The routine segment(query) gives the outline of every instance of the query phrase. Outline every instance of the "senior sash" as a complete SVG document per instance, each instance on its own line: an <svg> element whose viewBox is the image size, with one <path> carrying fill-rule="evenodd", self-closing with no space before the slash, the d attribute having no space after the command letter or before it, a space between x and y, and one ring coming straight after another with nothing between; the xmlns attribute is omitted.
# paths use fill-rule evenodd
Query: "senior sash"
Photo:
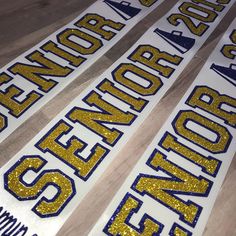
<svg viewBox="0 0 236 236"><path fill-rule="evenodd" d="M149 236L153 235L188 236L192 235L201 236L218 193L236 150L236 70L235 66L236 58L236 20L233 22L193 83L157 135L128 177L89 235L90 236L141 235Z"/></svg>

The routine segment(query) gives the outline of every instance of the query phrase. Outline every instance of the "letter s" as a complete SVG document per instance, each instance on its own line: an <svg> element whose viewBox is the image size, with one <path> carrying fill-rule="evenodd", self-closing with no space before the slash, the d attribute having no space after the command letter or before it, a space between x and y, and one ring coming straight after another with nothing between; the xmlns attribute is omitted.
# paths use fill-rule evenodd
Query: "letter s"
<svg viewBox="0 0 236 236"><path fill-rule="evenodd" d="M40 173L33 181L26 181L26 176L29 180L29 174L27 177L26 174L31 171L38 173L44 166L48 162L39 156L23 156L20 160L15 163L4 175L4 186L7 191L17 199L20 201L36 200L49 186L53 186L57 191L53 198L47 199L46 197L42 197L32 209L33 212L42 218L58 216L74 196L76 192L74 182L71 178L66 175L59 170L45 170Z"/></svg>

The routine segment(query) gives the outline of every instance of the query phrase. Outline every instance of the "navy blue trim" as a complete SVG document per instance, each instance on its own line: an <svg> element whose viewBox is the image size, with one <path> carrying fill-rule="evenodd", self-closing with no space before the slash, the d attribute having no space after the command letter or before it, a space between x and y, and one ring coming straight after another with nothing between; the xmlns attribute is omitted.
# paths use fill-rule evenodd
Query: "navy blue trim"
<svg viewBox="0 0 236 236"><path fill-rule="evenodd" d="M161 78L133 64L129 63L120 63L111 73L114 81L115 81L119 84L120 84L125 87L142 96L149 96L154 95L160 90L163 85ZM129 87L117 80L115 73L123 66L125 65L131 65L149 74L150 74L155 77L156 77L158 81L159 79L160 85L153 93L145 94L140 93L137 91ZM136 73L133 71L127 69L127 70L122 73L123 78L132 82L132 83L141 87L144 89L148 89L151 88L152 84L150 80L146 79L146 78L141 76L140 74ZM138 77L143 79L149 83L149 84L147 87L143 87L143 86L137 83L133 80L131 80L124 76L125 72L126 73L129 72L137 76Z"/></svg>
<svg viewBox="0 0 236 236"><path fill-rule="evenodd" d="M220 124L212 120L211 120L204 116L199 114L194 111L190 110L180 110L173 120L171 124L176 134L186 139L190 142L212 153L216 154L223 153L227 152L229 146L232 140L232 136L228 129ZM195 142L182 134L178 132L175 125L178 119L181 115L181 114L185 112L192 112L196 114L197 115L202 117L210 122L213 122L226 130L229 136L229 138L224 148L224 150L220 151L214 151L210 150L205 147L200 145L199 143ZM190 118L186 118L183 124L183 125L186 130L190 130L193 133L207 140L213 144L217 144L221 137L217 131L213 130L209 130L208 127L205 126ZM207 138L192 130L191 130L186 126L189 121L191 121L196 124L197 124L202 127L217 135L217 137L215 141L213 141Z"/></svg>
<svg viewBox="0 0 236 236"><path fill-rule="evenodd" d="M128 104L132 110L136 111L141 113L146 106L149 102L149 101L139 97L137 98L129 94L117 87L116 87L114 83L113 83L109 80L105 78L105 79L100 82L96 87L98 90L104 93L107 93L111 95L112 96L113 96L126 104ZM111 87L116 88L114 89L118 90L124 94L128 95L130 97L134 98L135 100L142 101L140 100L144 101L144 104L142 108L140 109L135 109L135 107L131 104L112 93L107 90L106 91L102 91L100 87L101 86L103 86L101 85L105 83L107 82L111 83Z"/></svg>
<svg viewBox="0 0 236 236"><path fill-rule="evenodd" d="M91 149L91 153L90 154L86 159L79 155L88 145L88 144L74 135L66 142L66 145L60 142L60 138L67 134L69 134L73 127L63 120L59 120L35 145L35 147L39 149L41 152L46 153L48 152L55 157L64 163L68 166L75 170L74 174L78 177L84 181L87 181L99 165L108 154L110 150L103 146L99 144L97 144ZM86 176L82 176L77 168L65 160L54 152L49 148L45 148L45 149L41 148L40 145L55 129L61 125L62 124L66 125L68 129L60 134L54 141L54 142L60 146L65 149L69 148L73 140L77 140L84 146L80 149L76 150L73 154L79 159L86 163L87 162L91 159L94 153L96 153L96 149L99 147L103 149L105 151L104 154Z"/></svg>
<svg viewBox="0 0 236 236"><path fill-rule="evenodd" d="M189 147L178 141L178 138L173 135L167 131L165 133L158 144L161 147L165 150L169 152L172 151L178 155L191 162L200 167L203 172L211 176L216 177L219 170L221 166L222 163L223 162L211 156L205 156L192 149ZM209 173L204 166L201 165L196 162L195 162L191 159L181 154L176 150L171 148L168 148L168 149L163 146L163 142L165 141L165 138L169 135L178 143L185 148L189 149L190 151L195 153L210 161L211 160L215 160L219 163L218 164L213 174Z"/></svg>
<svg viewBox="0 0 236 236"><path fill-rule="evenodd" d="M33 212L37 215L42 218L46 218L51 217L58 216L74 196L75 196L76 192L74 181L74 180L60 170L58 169L43 170L30 184L26 183L23 179L24 175L30 170L35 172L37 173L42 170L42 168L46 165L47 161L40 156L39 155L35 155L33 156L24 156L19 159L4 175L4 186L5 190L15 197L17 200L21 201L36 200L44 191L48 186L52 186L56 188L57 189L57 193L56 194L53 198L49 200L45 197L42 197L38 202L32 209ZM37 206L39 206L43 201L48 203L53 202L56 200L61 193L61 188L53 182L47 182L43 187L36 195L24 198L20 197L10 189L9 190L8 183L8 176L26 159L28 159L29 158L36 158L41 159L42 163L40 167L36 168L30 166L24 171L20 174L19 178L19 182L20 182L27 187L32 187L37 184L37 183L44 175L44 174L56 172L63 176L72 183L71 184L71 185L73 192L58 210L57 212L51 214L43 215L36 210Z"/></svg>
<svg viewBox="0 0 236 236"><path fill-rule="evenodd" d="M1 91L0 92L1 93L5 95L9 92L10 89L14 89L14 88L18 90L18 93L15 95L11 97L11 99L20 105L24 103L31 95L35 94L39 96L33 103L21 112L18 116L14 114L13 114L12 110L3 103L0 100L0 104L8 110L9 110L9 114L16 118L20 117L22 115L30 108L39 100L43 97L43 95L39 93L34 90L27 94L25 99L22 101L18 101L14 98L18 97L24 93L25 91L17 86L13 84L11 85L5 89L5 92ZM0 76L4 75L8 77L10 79L0 85L5 84L6 84L10 82L13 78L4 72L0 74Z"/></svg>
<svg viewBox="0 0 236 236"><path fill-rule="evenodd" d="M133 61L132 56L136 54L139 49L143 47L149 47L153 49L157 50L161 53L163 53L163 52L169 56L174 57L178 57L180 59L179 63L175 63L168 60L164 58L160 58L156 61L156 65L160 61L164 61L170 64L178 66L182 61L183 59L183 57L181 57L178 55L173 55L165 51L162 51L158 48L151 45L145 44L141 45L139 45L127 58L132 61L135 62L137 62L157 72L162 76L166 78L170 78L175 71L177 69L168 66L162 65L164 64L158 64L161 66L167 68L165 67L172 69L172 71L168 76L162 75L164 74L160 72L162 71L157 70L154 68L148 65L149 64L141 63L143 62L138 60L134 60ZM149 58L143 57L143 54L141 55L142 57L151 60L149 59L155 55L150 52L151 51L145 51L144 53L148 53L150 54Z"/></svg>
<svg viewBox="0 0 236 236"><path fill-rule="evenodd" d="M156 172L161 171L173 178L166 177L149 175L140 173L132 184L131 189L142 196L147 195L151 198L163 205L167 207L169 209L179 215L179 219L183 222L187 224L192 227L195 227L202 210L202 207L195 203L190 200L186 202L180 198L174 195L176 194L193 196L197 196L206 197L208 196L210 191L213 184L213 182L204 177L200 175L199 177L196 176L167 159L167 156L162 153L156 149L152 152L152 153L147 162L146 163L150 168L156 171ZM146 191L140 192L137 188L136 190L136 186L139 182L141 178L147 178L163 180L179 182L183 182L182 180L170 173L166 171L166 170L159 166L155 167L151 163L153 159L158 152L162 155L166 162L168 162L172 165L187 173L187 174L192 176L200 181L203 180L208 181L209 185L205 193L200 193L188 192L173 190L166 190L162 189L162 190L178 200L184 204L188 206L193 205L198 209L195 217L193 221L194 222L189 222L184 219L184 215L183 215L175 209L166 204L162 201L160 199L156 198L152 195Z"/></svg>
<svg viewBox="0 0 236 236"><path fill-rule="evenodd" d="M146 220L150 220L157 224L159 227L158 232L154 232L152 236L159 236L164 227L163 224L162 224L147 214L145 213L141 219L141 220L139 224L139 228L133 225L129 222L133 215L133 214L138 213L138 212L141 207L143 203L143 202L128 192L127 192L125 196L115 211L103 230L104 233L109 236L124 236L120 234L118 234L114 235L109 232L109 229L113 223L115 219L117 214L121 211L125 204L128 199L131 198L135 200L138 204L137 208L132 209L129 214L124 223L125 224L139 233L140 233L141 235L145 228L144 224Z"/></svg>
<svg viewBox="0 0 236 236"><path fill-rule="evenodd" d="M90 130L91 132L96 134L101 137L102 137L102 141L110 146L115 146L115 145L119 140L123 134L123 132L117 129L113 128L110 129L102 124L109 124L120 125L129 126L134 122L137 117L138 116L130 112L125 112L120 109L116 107L112 104L102 99L102 96L93 90L83 98L83 102L87 104L88 106L93 107L93 106L97 108L99 111L89 110L84 108L78 107L74 107L66 114L66 118L74 123L78 123L83 126ZM119 134L115 141L113 143L109 143L104 136L94 130L85 124L81 122L77 119L73 120L70 116L75 110L76 113L76 110L80 110L91 113L98 114L111 115L110 113L105 110L94 103L89 103L88 104L87 99L93 94L97 95L100 100L104 103L108 104L118 110L124 114L133 116L132 120L128 123L114 122L105 121L101 121L94 119L94 122L98 123L100 125L105 127L111 131L112 132L117 131Z"/></svg>
<svg viewBox="0 0 236 236"><path fill-rule="evenodd" d="M217 116L217 114L210 111L211 110L206 109L203 107L196 105L198 104L194 105L190 104L191 99L195 96L196 91L200 88L206 88L210 90L211 91L215 92L219 97L223 96L231 98L231 99L236 101L236 99L225 94L222 94L218 92L218 91L211 88L207 86L195 86L191 93L187 99L185 103L186 104L194 108L196 108L196 107L219 118L219 119L224 120L224 123L228 125L233 127L234 128L236 127L236 123L235 121L235 125L231 125L227 120L220 116ZM203 102L209 105L211 105L214 100L212 96L210 94L202 93L200 97L198 99ZM220 102L217 107L218 109L231 115L236 114L233 112L228 112L228 111L221 108L222 104L225 104L229 106L230 107L236 108L233 104L230 104L226 102ZM204 96L206 96L210 99L209 100L208 102L203 99Z"/></svg>

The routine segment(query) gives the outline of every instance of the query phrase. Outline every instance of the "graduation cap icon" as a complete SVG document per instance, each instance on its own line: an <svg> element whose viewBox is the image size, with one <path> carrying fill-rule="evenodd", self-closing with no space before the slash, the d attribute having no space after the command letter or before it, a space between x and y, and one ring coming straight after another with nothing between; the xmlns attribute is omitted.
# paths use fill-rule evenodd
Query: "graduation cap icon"
<svg viewBox="0 0 236 236"><path fill-rule="evenodd" d="M158 28L153 31L156 33L166 41L179 51L179 52L184 53L185 53L191 49L195 43L195 39L189 37L183 36L181 31L172 31L171 33L161 30Z"/></svg>
<svg viewBox="0 0 236 236"><path fill-rule="evenodd" d="M129 2L124 1L118 2L117 2L109 0L104 0L105 3L110 7L123 18L123 19L128 20L132 18L138 14L141 10L141 9L135 7L129 6L132 4Z"/></svg>
<svg viewBox="0 0 236 236"><path fill-rule="evenodd" d="M235 86L236 86L236 64L230 64L230 66L229 67L225 67L223 66L217 65L213 63L210 68L213 70L222 77L224 78Z"/></svg>

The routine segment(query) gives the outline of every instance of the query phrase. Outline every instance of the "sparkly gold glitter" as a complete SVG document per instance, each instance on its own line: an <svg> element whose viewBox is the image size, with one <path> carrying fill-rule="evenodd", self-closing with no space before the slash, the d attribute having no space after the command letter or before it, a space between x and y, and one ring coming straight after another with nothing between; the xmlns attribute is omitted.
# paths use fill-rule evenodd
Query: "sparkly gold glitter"
<svg viewBox="0 0 236 236"><path fill-rule="evenodd" d="M163 61L168 62L172 64L177 65L182 61L182 58L176 55L172 56L172 55L165 52L161 52L159 49L149 45L141 45L129 58L129 59L135 62L139 62L157 71L163 76L168 77L172 74L175 69L172 68L168 66L165 66L158 62ZM149 58L142 56L146 53L147 53L151 56Z"/></svg>
<svg viewBox="0 0 236 236"><path fill-rule="evenodd" d="M74 154L76 153L80 150L84 148L84 144L75 138L70 141L70 145L67 148L61 145L57 142L55 141L59 138L58 137L65 133L69 130L69 126L65 123L61 122L57 127L50 131L50 132L47 136L42 139L38 145L40 148L51 153L71 166L78 172L79 172L79 175L85 178L102 158L105 155L106 151L105 149L98 145L96 145L91 156L87 159L89 160L84 160L84 158L79 158L79 156Z"/></svg>
<svg viewBox="0 0 236 236"><path fill-rule="evenodd" d="M213 3L206 0L193 0L191 1L198 4L199 3L212 8L216 11L220 12L224 9L224 5L223 7L222 5Z"/></svg>
<svg viewBox="0 0 236 236"><path fill-rule="evenodd" d="M175 26L179 25L179 23L180 21L184 23L193 34L199 36L203 35L208 28L209 27L208 25L201 22L196 26L195 24L190 17L180 14L171 14L168 18L169 23L170 23Z"/></svg>
<svg viewBox="0 0 236 236"><path fill-rule="evenodd" d="M235 58L235 53L232 52L236 52L236 45L232 45L232 44L230 45L225 45L223 48L222 52L224 56L228 58L233 59Z"/></svg>
<svg viewBox="0 0 236 236"><path fill-rule="evenodd" d="M198 20L202 22L214 22L218 15L213 11L209 9L203 7L199 5L197 5L191 2L184 2L179 8L182 13ZM208 16L203 16L203 14L205 14ZM196 12L201 12L200 14ZM189 9L193 9L192 11Z"/></svg>
<svg viewBox="0 0 236 236"><path fill-rule="evenodd" d="M129 197L122 207L122 208L118 214L114 217L113 223L109 226L108 231L110 234L116 236L116 235L125 236L151 236L155 233L159 231L159 225L147 218L144 222L144 228L142 233L138 233L135 229L125 223L132 210L137 208L138 206L138 202L134 199L130 197Z"/></svg>
<svg viewBox="0 0 236 236"><path fill-rule="evenodd" d="M218 167L220 162L218 160L212 159L210 160L205 157L199 153L198 153L191 149L186 146L184 146L179 142L176 139L173 135L169 134L168 133L163 141L162 139L161 146L164 148L169 151L169 149L170 149L179 154L203 167L209 174L213 175Z"/></svg>
<svg viewBox="0 0 236 236"><path fill-rule="evenodd" d="M153 158L150 163L153 167L162 169L181 180L182 182L171 179L164 179L145 177L140 177L139 180L135 186L135 189L143 193L143 192L147 193L156 199L164 203L167 207L172 209L177 212L189 223L193 224L197 216L198 211L198 207L194 204L185 204L185 202L180 200L170 193L170 191L183 193L191 195L198 194L205 194L209 187L209 182L204 179L199 179L186 171L180 168L167 160L166 161L161 153L157 152ZM169 192L166 191L169 190Z"/></svg>
<svg viewBox="0 0 236 236"><path fill-rule="evenodd" d="M236 99L230 97L226 95L221 95L216 91L208 87L197 87L195 90L193 95L187 100L187 104L188 104L193 107L197 107L202 109L210 113L227 121L230 125L235 126L236 124L236 113L232 112L228 112L222 109L221 107L224 103L228 106L232 106L232 108L236 107ZM211 99L210 103L205 102L200 98L204 95L208 95Z"/></svg>
<svg viewBox="0 0 236 236"><path fill-rule="evenodd" d="M138 99L130 95L119 89L114 86L114 84L107 80L106 80L101 83L103 84L100 84L99 89L100 90L104 92L108 92L116 97L132 106L135 110L139 111L142 110L146 103L146 101L140 98L138 98Z"/></svg>
<svg viewBox="0 0 236 236"><path fill-rule="evenodd" d="M10 172L8 176L8 182L7 184L9 189L15 194L16 194L19 199L24 200L30 199L37 196L42 193L43 189L52 183L60 188L60 193L53 202L48 202L44 200L36 207L36 211L41 214L45 216L51 214L55 214L60 208L68 199L72 195L73 191L72 186L70 180L60 173L56 171L52 171L44 173L34 184L35 185L28 186L21 182L22 175L31 168L35 168L35 169L39 168L43 165L43 161L37 157L27 157L20 163L15 167L15 169Z"/></svg>
<svg viewBox="0 0 236 236"><path fill-rule="evenodd" d="M174 232L173 236L188 236L188 234L178 227L175 228L173 234Z"/></svg>
<svg viewBox="0 0 236 236"><path fill-rule="evenodd" d="M148 7L152 6L156 1L157 3L157 0L139 0L140 3L144 6Z"/></svg>
<svg viewBox="0 0 236 236"><path fill-rule="evenodd" d="M195 112L191 111L182 111L179 116L174 125L177 132L179 134L185 138L192 141L197 144L204 148L213 153L216 153L223 152L227 146L228 143L230 139L230 135L226 128L215 122L206 118L203 116ZM217 142L210 141L210 140L202 136L201 136L197 133L190 130L185 127L185 124L187 120L193 121L194 122L212 131L213 132L218 134L218 138Z"/></svg>
<svg viewBox="0 0 236 236"><path fill-rule="evenodd" d="M23 92L15 86L13 85L12 85L8 87L6 92L4 92L0 91L0 102L3 106L7 108L13 116L18 117L26 110L36 101L41 97L40 95L34 92L30 92L27 96L27 98L22 102L18 102L16 99L16 97L20 95ZM0 74L0 85L5 84L3 83L9 82L12 78L6 74L5 73L1 73L3 74Z"/></svg>
<svg viewBox="0 0 236 236"><path fill-rule="evenodd" d="M69 115L69 118L74 121L77 122L77 121L83 124L87 127L106 139L109 144L114 144L118 139L122 133L118 130L105 127L100 123L106 123L122 125L128 125L134 120L135 116L131 113L128 112L126 113L120 110L111 104L102 99L97 93L93 92L86 98L86 102L91 106L94 105L104 112L91 111L78 108L74 109Z"/></svg>
<svg viewBox="0 0 236 236"><path fill-rule="evenodd" d="M87 15L77 22L76 24L78 27L82 27L87 29L93 32L98 34L107 40L110 40L117 34L109 30L106 30L105 27L109 27L118 31L120 31L125 25L121 23L117 23L111 20L107 20L103 17L96 14L87 14ZM93 22L94 21L97 23L93 24L89 22Z"/></svg>
<svg viewBox="0 0 236 236"><path fill-rule="evenodd" d="M236 31L235 28L230 36L231 41L235 44L236 44Z"/></svg>
<svg viewBox="0 0 236 236"><path fill-rule="evenodd" d="M40 179L36 187L40 188L44 186L47 183L52 182L58 186L60 187L60 191L61 191L60 195L57 197L55 201L49 203L45 201L42 201L36 208L37 212L41 213L41 215L55 214L61 208L71 195L72 195L73 191L71 184L71 182L61 174L57 172L51 172L45 174L42 179Z"/></svg>
<svg viewBox="0 0 236 236"><path fill-rule="evenodd" d="M68 29L62 33L58 35L58 41L63 45L70 48L83 55L87 55L92 54L97 51L97 50L103 46L101 41L98 39L88 34L77 29ZM83 45L76 43L76 42L69 39L72 36L78 37L81 41L81 39L85 41L90 44L92 44L88 47L84 47Z"/></svg>
<svg viewBox="0 0 236 236"><path fill-rule="evenodd" d="M223 4L227 4L232 0L217 0L218 3Z"/></svg>
<svg viewBox="0 0 236 236"><path fill-rule="evenodd" d="M54 43L50 41L44 45L43 45L42 49L47 52L50 52L70 62L73 66L77 67L81 65L86 59L86 58L79 56L75 56L72 54L60 48Z"/></svg>
<svg viewBox="0 0 236 236"><path fill-rule="evenodd" d="M158 77L132 64L120 64L118 68L115 70L114 75L114 80L136 92L142 95L146 96L155 94L162 85L161 79ZM126 78L124 74L128 72L130 72L139 77L149 82L150 84L149 86L145 87L144 87L137 83L127 78Z"/></svg>
<svg viewBox="0 0 236 236"><path fill-rule="evenodd" d="M224 45L223 49L221 51L225 57L232 59L236 58L235 57L236 47L235 43L236 45L236 30L235 30L231 33L230 38L232 43L233 43L235 44L230 44Z"/></svg>
<svg viewBox="0 0 236 236"><path fill-rule="evenodd" d="M38 85L42 91L47 92L53 87L57 84L54 80L48 80L44 79L41 75L48 76L53 76L64 77L68 75L72 71L71 69L67 67L63 67L48 59L41 53L37 51L35 51L27 57L30 61L35 62L39 63L37 64L43 65L43 67L41 66L29 65L21 63L16 63L13 67L9 68L12 73L17 74Z"/></svg>
<svg viewBox="0 0 236 236"><path fill-rule="evenodd" d="M6 117L4 117L0 112L0 131L4 130L7 126Z"/></svg>

